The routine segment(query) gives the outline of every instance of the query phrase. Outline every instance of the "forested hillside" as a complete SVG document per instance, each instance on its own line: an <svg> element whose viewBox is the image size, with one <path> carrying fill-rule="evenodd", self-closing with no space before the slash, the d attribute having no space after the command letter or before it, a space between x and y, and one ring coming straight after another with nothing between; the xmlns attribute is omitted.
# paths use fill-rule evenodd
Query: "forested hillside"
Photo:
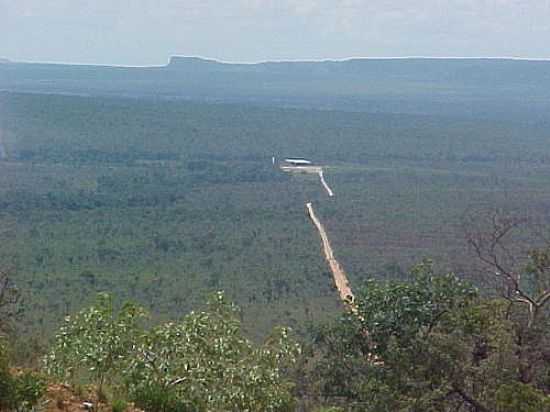
<svg viewBox="0 0 550 412"><path fill-rule="evenodd" d="M44 407L56 412L82 408L86 401L101 410L125 411L239 410L533 412L549 411L550 251L548 210L550 206L550 62L501 60L352 60L344 62L228 64L193 58L175 58L166 67L130 68L7 63L0 65L0 331L9 338L0 340L0 410L20 410ZM319 238L305 211L306 202L312 204L350 281L356 301L341 304ZM315 173L285 173L278 165L283 158L296 156L313 160L336 195L329 198Z"/></svg>
<svg viewBox="0 0 550 412"><path fill-rule="evenodd" d="M543 220L550 197L550 155L546 123L482 120L416 115L372 114L254 107L250 106L5 93L1 95L1 129L6 158L0 163L1 257L5 265L16 269L18 282L28 295L24 325L47 333L48 327L93 298L96 291L107 290L138 301L162 319L177 315L197 306L210 291L223 290L243 306L245 325L254 336L262 336L272 324L281 322L303 328L307 321L330 316L337 304L328 269L322 259L318 237L305 215L305 201L314 201L333 241L335 250L354 283L371 276L401 278L408 267L427 256L434 257L440 266L471 277L472 257L465 242L462 224L466 211L504 207L525 216ZM325 166L325 175L337 195L329 200L314 176L286 175L270 162L273 155L279 158L289 155L306 156Z"/></svg>
<svg viewBox="0 0 550 412"><path fill-rule="evenodd" d="M174 57L167 66L151 67L121 67L15 63L0 65L0 90L97 96L124 96L223 102L241 102L254 104L338 110L378 112L459 115L480 118L501 116L523 118L533 117L544 118L550 107L550 62L497 59L355 59L340 61L306 62L270 62L255 64L230 64L190 57Z"/></svg>

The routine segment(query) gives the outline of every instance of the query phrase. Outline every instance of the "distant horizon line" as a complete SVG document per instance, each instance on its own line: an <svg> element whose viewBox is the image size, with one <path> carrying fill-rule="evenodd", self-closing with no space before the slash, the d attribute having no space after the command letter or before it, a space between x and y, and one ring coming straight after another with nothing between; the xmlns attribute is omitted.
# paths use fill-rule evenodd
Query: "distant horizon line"
<svg viewBox="0 0 550 412"><path fill-rule="evenodd" d="M416 59L433 60L506 60L519 61L550 62L550 57L528 57L506 56L425 56L421 55L399 56L353 56L341 58L295 59L282 59L247 61L224 60L212 57L196 55L173 54L169 57L167 62L163 64L133 65L129 64L91 63L60 61L45 61L13 60L0 56L0 61L5 60L9 64L40 64L63 65L86 66L109 67L134 68L163 67L167 66L173 58L186 58L203 60L222 64L235 65L256 65L270 63L312 63L335 62L345 62L355 60L412 60Z"/></svg>

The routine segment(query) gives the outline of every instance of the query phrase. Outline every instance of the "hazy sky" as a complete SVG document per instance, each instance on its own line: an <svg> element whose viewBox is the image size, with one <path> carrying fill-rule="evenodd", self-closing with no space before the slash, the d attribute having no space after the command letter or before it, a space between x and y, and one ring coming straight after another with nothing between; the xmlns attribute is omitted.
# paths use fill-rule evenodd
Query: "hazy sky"
<svg viewBox="0 0 550 412"><path fill-rule="evenodd" d="M134 65L164 64L172 54L203 56L229 61L248 61L298 59L344 58L352 56L503 56L550 58L550 0L153 0L0 0L0 56L19 61L44 61Z"/></svg>

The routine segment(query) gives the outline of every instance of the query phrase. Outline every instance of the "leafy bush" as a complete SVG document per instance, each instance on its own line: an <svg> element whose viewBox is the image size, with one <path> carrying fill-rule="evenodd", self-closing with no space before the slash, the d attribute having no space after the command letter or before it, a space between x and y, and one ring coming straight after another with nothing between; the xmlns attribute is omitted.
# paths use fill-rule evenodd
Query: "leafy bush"
<svg viewBox="0 0 550 412"><path fill-rule="evenodd" d="M33 406L37 405L40 400L44 395L46 388L46 381L42 376L34 372L27 371L14 378L15 388L15 402L18 410L30 410Z"/></svg>
<svg viewBox="0 0 550 412"><path fill-rule="evenodd" d="M29 410L38 403L43 396L46 388L45 380L39 375L33 372L24 372L20 374L14 374L9 371L9 360L6 345L0 342L0 410L13 411L25 411Z"/></svg>
<svg viewBox="0 0 550 412"><path fill-rule="evenodd" d="M284 378L283 371L295 361L300 348L289 338L287 329L278 329L262 347L256 347L243 336L237 316L237 308L226 302L222 293L218 293L210 300L207 311L191 313L178 323L168 323L151 330L130 365L128 384L131 396L139 406L147 410L172 411L242 410L281 411L291 410L293 405L292 384Z"/></svg>
<svg viewBox="0 0 550 412"><path fill-rule="evenodd" d="M95 305L69 318L56 336L55 345L45 359L46 370L52 375L67 379L83 372L97 384L99 394L105 381L123 382L131 400L146 410L165 412L180 411L234 410L283 411L292 409L294 401L291 391L293 384L283 376L286 369L294 363L301 348L290 338L287 329L277 329L264 345L257 347L243 336L237 308L225 300L221 291L210 300L207 311L190 313L181 322L163 324L147 332L139 328L138 320L145 313L139 308L128 303L117 313L113 308L112 297L103 293Z"/></svg>
<svg viewBox="0 0 550 412"><path fill-rule="evenodd" d="M1 360L2 364L0 366L0 410L9 410L13 405L14 401L13 396L15 388L14 387L14 381L11 375L7 366L7 361L5 364L4 359Z"/></svg>
<svg viewBox="0 0 550 412"><path fill-rule="evenodd" d="M550 397L547 396L542 392L528 385L517 382L512 384L502 385L498 390L496 394L497 402L497 412L550 412Z"/></svg>
<svg viewBox="0 0 550 412"><path fill-rule="evenodd" d="M142 333L138 326L139 320L145 316L145 312L139 307L129 303L125 304L118 312L114 309L112 297L102 292L98 297L96 304L89 308L83 310L73 317L67 317L65 324L60 330L56 337L54 346L45 358L45 368L48 374L65 379L70 378L79 373L85 373L89 374L93 382L98 385L98 394L102 393L103 385L106 380L111 380L124 370L124 364L128 361L133 349Z"/></svg>
<svg viewBox="0 0 550 412"><path fill-rule="evenodd" d="M175 387L167 387L153 382L149 382L134 388L132 396L135 403L143 409L147 411L168 412L183 412L192 410L186 403L179 398Z"/></svg>
<svg viewBox="0 0 550 412"><path fill-rule="evenodd" d="M121 399L117 399L113 401L111 406L112 408L112 412L125 412L128 406L128 404L125 400Z"/></svg>
<svg viewBox="0 0 550 412"><path fill-rule="evenodd" d="M370 281L356 296L357 312L348 314L341 321L319 334L320 362L317 369L322 395L363 411L405 410L416 411L495 411L495 393L500 385L515 381L518 361L512 325L506 318L507 305L502 301L480 299L475 288L451 274L439 275L434 273L431 262L426 261L414 268L411 282L392 282Z"/></svg>

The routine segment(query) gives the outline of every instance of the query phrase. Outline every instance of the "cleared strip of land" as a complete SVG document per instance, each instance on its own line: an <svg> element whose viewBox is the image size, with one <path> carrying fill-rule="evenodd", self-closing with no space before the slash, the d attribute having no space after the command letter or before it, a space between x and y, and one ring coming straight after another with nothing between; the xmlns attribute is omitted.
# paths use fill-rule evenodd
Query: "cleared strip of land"
<svg viewBox="0 0 550 412"><path fill-rule="evenodd" d="M314 173L319 175L320 181L330 198L334 196L334 194L324 178L323 171L322 167L316 166L281 166L281 170L288 172Z"/></svg>
<svg viewBox="0 0 550 412"><path fill-rule="evenodd" d="M335 258L329 239L323 226L315 214L312 203L307 203L306 206L309 216L313 223L316 227L320 235L326 259L331 269L336 287L340 295L341 300L347 304L354 301L354 296L349 284L347 276L345 272L339 263ZM353 310L355 308L351 305Z"/></svg>
<svg viewBox="0 0 550 412"><path fill-rule="evenodd" d="M318 173L322 184L327 192L329 196L329 197L333 197L334 195L333 191L331 189L328 185L324 178L323 172L322 168Z"/></svg>

